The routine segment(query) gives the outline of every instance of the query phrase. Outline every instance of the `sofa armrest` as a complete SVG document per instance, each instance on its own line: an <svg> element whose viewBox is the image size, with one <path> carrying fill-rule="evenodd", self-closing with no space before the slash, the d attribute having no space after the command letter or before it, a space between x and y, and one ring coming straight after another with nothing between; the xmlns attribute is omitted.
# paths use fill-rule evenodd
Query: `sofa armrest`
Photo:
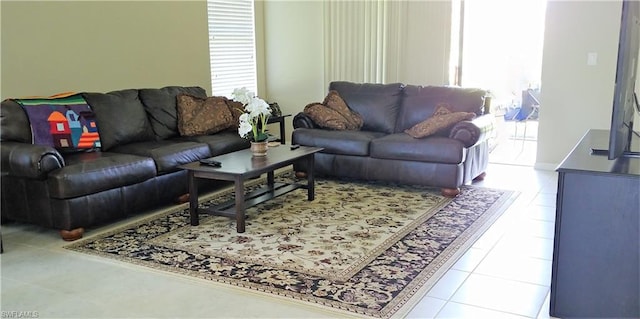
<svg viewBox="0 0 640 319"><path fill-rule="evenodd" d="M465 147L469 148L486 140L491 137L494 129L494 115L490 114L486 114L467 121L462 121L454 125L450 131L449 137L460 141L464 143Z"/></svg>
<svg viewBox="0 0 640 319"><path fill-rule="evenodd" d="M293 121L293 125L294 129L297 128L319 128L319 126L315 124L315 123L309 116L302 112L301 112L294 116Z"/></svg>
<svg viewBox="0 0 640 319"><path fill-rule="evenodd" d="M2 172L11 176L33 178L37 179L44 178L50 172L54 170L66 166L62 155L56 149L49 146L38 145L16 142L7 142L3 141L0 150L0 162Z"/></svg>

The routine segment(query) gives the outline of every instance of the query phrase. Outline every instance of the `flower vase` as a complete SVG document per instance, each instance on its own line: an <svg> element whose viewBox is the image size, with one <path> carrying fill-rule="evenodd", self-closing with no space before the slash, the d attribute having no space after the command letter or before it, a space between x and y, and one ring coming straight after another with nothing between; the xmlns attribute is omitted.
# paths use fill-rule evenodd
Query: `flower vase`
<svg viewBox="0 0 640 319"><path fill-rule="evenodd" d="M254 156L258 157L262 157L267 155L268 146L268 142L266 141L259 142L255 142L251 141L251 146L250 148L253 155Z"/></svg>

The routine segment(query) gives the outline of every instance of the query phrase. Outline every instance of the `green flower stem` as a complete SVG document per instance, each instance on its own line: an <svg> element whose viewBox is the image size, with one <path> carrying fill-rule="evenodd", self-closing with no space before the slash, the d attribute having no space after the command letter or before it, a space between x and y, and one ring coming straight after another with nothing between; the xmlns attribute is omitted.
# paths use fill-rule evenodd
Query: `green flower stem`
<svg viewBox="0 0 640 319"><path fill-rule="evenodd" d="M252 127L253 139L254 141L258 141L258 131L256 123L256 119L252 119L251 122Z"/></svg>
<svg viewBox="0 0 640 319"><path fill-rule="evenodd" d="M265 135L267 122L269 116L265 114L263 114L260 116L261 122L261 133Z"/></svg>

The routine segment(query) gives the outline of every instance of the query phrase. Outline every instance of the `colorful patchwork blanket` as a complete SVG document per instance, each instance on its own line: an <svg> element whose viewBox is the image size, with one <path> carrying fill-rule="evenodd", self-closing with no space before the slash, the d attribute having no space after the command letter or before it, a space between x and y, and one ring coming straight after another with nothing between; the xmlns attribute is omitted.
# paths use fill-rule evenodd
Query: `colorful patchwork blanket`
<svg viewBox="0 0 640 319"><path fill-rule="evenodd" d="M32 98L14 99L25 110L30 123L32 135L32 144L47 145L63 151L86 150L101 148L100 139L94 113L81 94L63 94L45 98Z"/></svg>

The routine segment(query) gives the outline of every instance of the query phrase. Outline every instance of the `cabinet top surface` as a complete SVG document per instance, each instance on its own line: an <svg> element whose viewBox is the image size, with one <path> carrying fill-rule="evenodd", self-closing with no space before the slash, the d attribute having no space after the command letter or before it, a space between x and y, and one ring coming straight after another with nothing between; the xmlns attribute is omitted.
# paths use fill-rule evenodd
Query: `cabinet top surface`
<svg viewBox="0 0 640 319"><path fill-rule="evenodd" d="M599 173L630 175L635 175L640 177L640 158L621 158L609 161L606 155L591 155L591 148L602 149L607 148L609 137L609 130L597 130L593 129L588 131L574 148L557 168L557 172L576 171Z"/></svg>

